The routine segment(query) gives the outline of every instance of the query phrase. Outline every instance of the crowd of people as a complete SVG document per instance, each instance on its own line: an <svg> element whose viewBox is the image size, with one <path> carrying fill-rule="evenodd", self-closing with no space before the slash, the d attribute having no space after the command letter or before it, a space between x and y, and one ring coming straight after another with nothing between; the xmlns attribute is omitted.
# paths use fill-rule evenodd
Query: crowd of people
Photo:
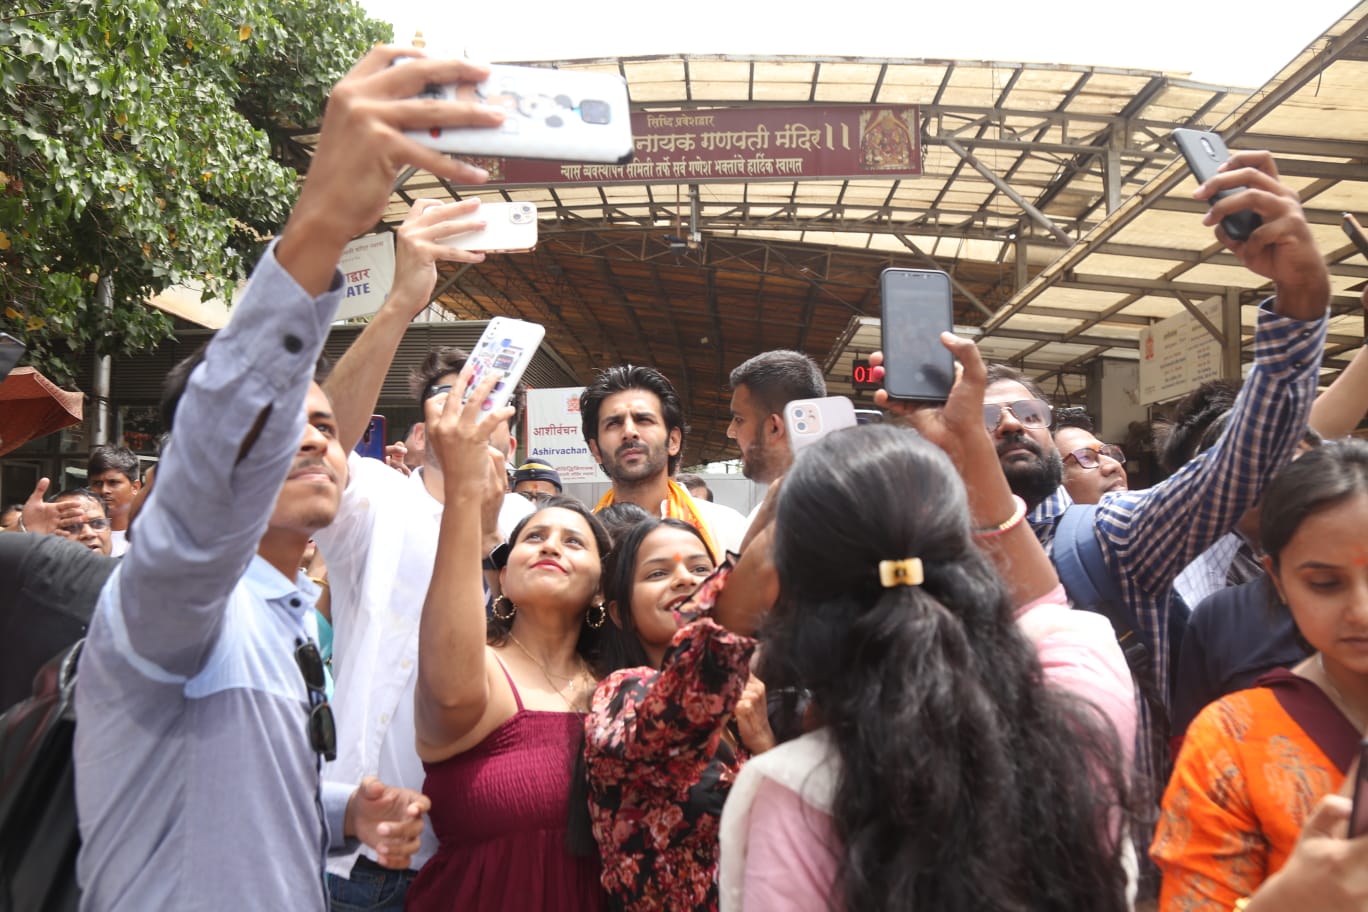
<svg viewBox="0 0 1368 912"><path fill-rule="evenodd" d="M1368 355L1323 393L1316 388L1331 290L1299 201L1266 152L1239 152L1196 196L1215 200L1204 220L1233 255L1273 287L1257 314L1253 368L1241 386L1204 385L1175 410L1156 445L1168 477L1133 491L1121 447L1098 438L1088 416L1056 410L1028 375L982 360L971 341L943 336L960 369L947 402L931 405L877 397L887 420L833 433L794 456L782 416L786 402L826 395L821 369L798 351L758 352L731 372L731 425L745 476L769 488L749 517L713 500L703 479L679 474L689 433L684 404L668 377L647 364L604 367L580 396L584 440L612 486L595 505L571 497L554 466L533 460L515 468L517 405L480 410L498 376L473 381L463 351L439 347L411 370L411 391L424 416L380 461L355 452L409 321L430 302L439 263L482 259L440 240L482 227L473 202L416 201L396 234L395 284L383 307L334 367L319 357L343 289L336 264L344 244L380 219L401 166L472 185L486 172L413 142L412 127L495 127L504 115L480 104L415 98L425 85L480 81L484 67L377 47L333 89L314 161L288 222L264 254L228 325L168 376L161 410L167 432L154 476L121 446L92 451L85 486L49 495L47 480L1 516L0 559L17 584L5 595L3 705L19 701L40 661L84 635L76 687L75 788L81 843L77 871L83 909L742 910L1043 910L1368 909L1368 840L1349 837L1349 803L1368 707L1368 444L1346 438L1368 411ZM1264 225L1242 242L1215 226L1246 208Z"/></svg>

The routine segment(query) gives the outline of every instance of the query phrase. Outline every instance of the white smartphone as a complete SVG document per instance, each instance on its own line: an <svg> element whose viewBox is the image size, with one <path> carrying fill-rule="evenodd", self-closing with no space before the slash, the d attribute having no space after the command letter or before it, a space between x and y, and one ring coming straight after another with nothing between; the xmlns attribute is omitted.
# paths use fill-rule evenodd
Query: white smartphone
<svg viewBox="0 0 1368 912"><path fill-rule="evenodd" d="M632 160L634 147L626 82L617 74L546 68L492 65L490 78L478 84L431 85L419 96L481 103L502 108L507 116L499 128L433 128L408 132L414 139L440 151L465 155L625 164Z"/></svg>
<svg viewBox="0 0 1368 912"><path fill-rule="evenodd" d="M795 455L802 449L811 445L833 431L857 426L858 420L852 403L847 397L831 396L791 401L784 407L784 418L791 447Z"/></svg>
<svg viewBox="0 0 1368 912"><path fill-rule="evenodd" d="M464 233L443 238L440 242L445 245L474 252L499 253L524 252L535 248L538 238L538 210L534 203L527 202L483 202L471 217L484 220L487 226L480 231Z"/></svg>
<svg viewBox="0 0 1368 912"><path fill-rule="evenodd" d="M473 373L466 396L490 370L503 375L481 407L481 411L486 412L507 404L544 338L545 330L541 324L503 317L494 317L489 323L470 356L469 362L473 364Z"/></svg>

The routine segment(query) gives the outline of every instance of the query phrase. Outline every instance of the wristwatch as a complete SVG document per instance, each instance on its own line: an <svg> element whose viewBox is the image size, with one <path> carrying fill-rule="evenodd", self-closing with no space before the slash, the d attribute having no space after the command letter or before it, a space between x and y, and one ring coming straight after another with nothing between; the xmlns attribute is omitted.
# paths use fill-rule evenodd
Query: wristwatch
<svg viewBox="0 0 1368 912"><path fill-rule="evenodd" d="M504 542L495 547L483 558L482 567L485 570L500 570L506 565L511 548L508 543Z"/></svg>

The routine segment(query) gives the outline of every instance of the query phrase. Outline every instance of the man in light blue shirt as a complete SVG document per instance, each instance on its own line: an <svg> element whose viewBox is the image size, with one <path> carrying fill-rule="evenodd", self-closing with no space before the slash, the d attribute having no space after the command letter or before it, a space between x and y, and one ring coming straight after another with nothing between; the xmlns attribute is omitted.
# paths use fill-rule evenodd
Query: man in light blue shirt
<svg viewBox="0 0 1368 912"><path fill-rule="evenodd" d="M485 173L414 143L403 131L430 126L495 126L503 115L477 105L413 99L426 85L479 81L488 71L459 61L418 60L391 68L397 55L415 56L413 49L376 48L333 89L307 182L281 236L266 252L228 326L210 342L173 405L173 435L137 521L133 548L102 591L80 664L77 692L76 785L82 840L78 869L83 909L327 909L323 856L355 836L375 848L383 865L403 868L417 846L426 798L370 780L355 788L322 788L318 768L336 746L317 656L313 604L317 590L297 571L307 540L334 517L346 478L346 455L338 442L332 405L312 374L344 286L336 266L344 244L380 220L398 168L411 164L458 183L479 182Z"/></svg>

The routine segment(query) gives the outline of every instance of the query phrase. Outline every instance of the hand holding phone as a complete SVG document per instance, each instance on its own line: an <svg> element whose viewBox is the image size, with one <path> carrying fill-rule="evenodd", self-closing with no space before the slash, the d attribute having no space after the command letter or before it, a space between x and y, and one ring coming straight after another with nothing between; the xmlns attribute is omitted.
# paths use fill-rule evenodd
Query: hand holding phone
<svg viewBox="0 0 1368 912"><path fill-rule="evenodd" d="M532 202L483 202L469 218L485 221L486 226L483 230L466 232L441 239L439 243L455 248L474 252L495 253L525 252L536 247L538 236L538 209Z"/></svg>
<svg viewBox="0 0 1368 912"><path fill-rule="evenodd" d="M1172 131L1172 137L1199 184L1203 184L1218 173L1220 166L1230 158L1230 153L1219 134L1213 132L1179 128ZM1246 240L1263 223L1259 214L1250 210L1245 210L1225 217L1220 224L1229 238L1236 241ZM1240 192L1246 188L1234 188L1216 192L1208 202L1213 203Z"/></svg>
<svg viewBox="0 0 1368 912"><path fill-rule="evenodd" d="M946 401L954 381L954 358L939 340L942 332L953 332L953 302L949 276L944 271L889 268L881 272L881 327L885 390L890 397L897 399L938 402Z"/></svg>
<svg viewBox="0 0 1368 912"><path fill-rule="evenodd" d="M481 405L481 412L487 412L508 404L517 386L544 338L545 330L540 324L502 317L493 317L468 358L473 370L466 392L466 398L487 374L493 372L501 375L493 390Z"/></svg>
<svg viewBox="0 0 1368 912"><path fill-rule="evenodd" d="M491 65L489 78L477 84L431 85L418 97L471 102L504 110L505 122L497 128L437 128L408 131L408 135L418 142L444 152L466 155L626 164L632 159L634 149L626 82L615 74L574 70Z"/></svg>
<svg viewBox="0 0 1368 912"><path fill-rule="evenodd" d="M784 419L791 448L794 454L815 443L833 431L856 426L858 422L852 402L843 395L790 401L784 408Z"/></svg>

